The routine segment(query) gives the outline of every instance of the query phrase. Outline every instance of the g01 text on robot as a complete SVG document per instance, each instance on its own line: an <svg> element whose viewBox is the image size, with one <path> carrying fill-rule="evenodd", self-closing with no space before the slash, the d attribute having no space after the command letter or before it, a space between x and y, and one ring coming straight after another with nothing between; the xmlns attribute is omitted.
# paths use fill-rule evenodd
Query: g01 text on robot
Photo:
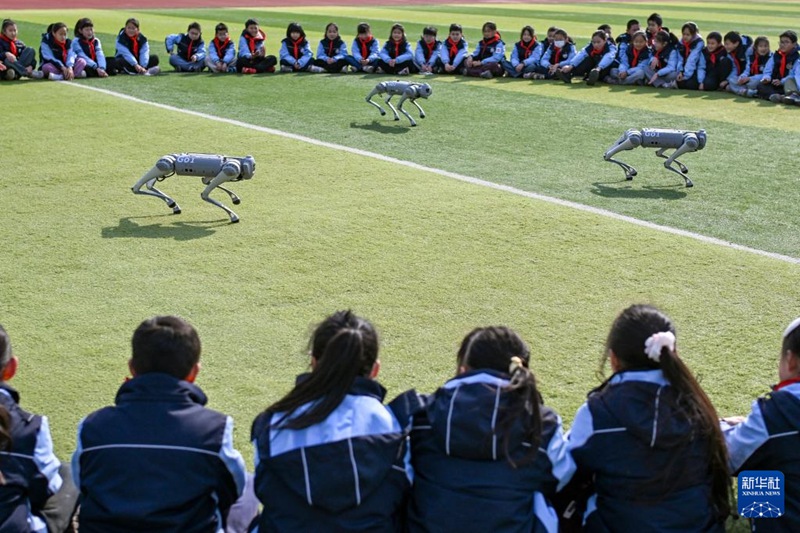
<svg viewBox="0 0 800 533"><path fill-rule="evenodd" d="M239 222L239 216L222 203L208 196L215 189L220 189L229 195L233 204L238 205L241 200L235 193L223 186L224 183L251 179L255 171L255 161L252 156L238 157L220 155L189 153L166 155L160 158L152 168L140 178L132 188L133 193L154 196L165 201L168 207L172 208L174 214L181 214L181 209L174 199L155 187L156 182L160 182L173 175L200 177L206 187L201 193L202 199L223 209L229 216L232 223ZM141 190L144 185L147 190Z"/></svg>
<svg viewBox="0 0 800 533"><path fill-rule="evenodd" d="M627 130L604 155L604 160L615 163L624 169L626 180L632 180L637 174L636 168L612 157L623 150L631 150L637 147L652 148L657 148L656 156L666 159L664 167L682 177L685 181L686 187L693 187L693 183L686 174L688 174L688 168L676 158L686 153L698 151L705 147L707 138L705 130L691 131L664 129L644 128L640 130L634 129ZM664 152L669 149L676 150L668 157ZM673 163L680 167L680 172L673 167Z"/></svg>

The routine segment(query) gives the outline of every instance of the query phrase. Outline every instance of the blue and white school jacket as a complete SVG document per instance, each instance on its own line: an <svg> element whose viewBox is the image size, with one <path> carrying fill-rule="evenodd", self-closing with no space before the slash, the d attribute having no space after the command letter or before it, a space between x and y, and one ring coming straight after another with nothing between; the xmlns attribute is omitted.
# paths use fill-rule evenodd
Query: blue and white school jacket
<svg viewBox="0 0 800 533"><path fill-rule="evenodd" d="M519 463L513 467L505 456L502 435L495 434L498 412L509 406L509 398L502 390L509 382L507 374L489 370L474 370L455 377L426 399L424 409L415 415L411 435L411 454L415 475L409 512L409 532L481 531L490 532L557 532L557 517L548 500L559 487L567 482L575 469L567 450L560 419L555 412L541 405L542 425L541 439L533 461L526 463L518 462L531 451L531 443L525 439L522 423L513 425L508 448L510 457Z"/></svg>
<svg viewBox="0 0 800 533"><path fill-rule="evenodd" d="M474 52L472 54L472 58L476 60L480 60L482 64L497 63L505 59L505 44L502 40L499 32L496 32L493 38L487 39L483 39L479 41Z"/></svg>
<svg viewBox="0 0 800 533"><path fill-rule="evenodd" d="M786 507L782 517L770 519L753 519L752 530L758 532L800 532L800 380L795 379L776 385L772 392L753 402L752 410L744 422L729 428L723 422L723 432L728 447L731 472L735 475L744 470L777 470L783 472L785 479L784 494Z"/></svg>
<svg viewBox="0 0 800 533"><path fill-rule="evenodd" d="M233 64L236 58L236 53L235 46L232 40L229 38L222 42L220 42L216 37L210 41L208 48L208 57L213 64L220 63L224 63L229 66Z"/></svg>
<svg viewBox="0 0 800 533"><path fill-rule="evenodd" d="M732 66L731 71L727 78L728 83L735 86L739 78L745 75L747 66L746 48L741 42L732 53L728 53L727 56L730 61Z"/></svg>
<svg viewBox="0 0 800 533"><path fill-rule="evenodd" d="M150 51L148 39L140 33L132 40L126 33L123 27L119 33L116 42L116 57L121 57L131 66L139 65L145 67L148 65L150 57Z"/></svg>
<svg viewBox="0 0 800 533"><path fill-rule="evenodd" d="M177 53L178 57L186 61L191 61L191 56L196 55L196 61L204 61L206 56L206 48L205 43L201 36L198 40L192 40L188 34L180 33L182 34L170 34L165 39L165 45L167 53L171 53L174 48L177 47Z"/></svg>
<svg viewBox="0 0 800 533"><path fill-rule="evenodd" d="M571 42L567 41L563 48L557 48L553 42L543 53L540 64L543 68L548 68L553 65L565 65L570 64L571 60L575 57L576 51L575 45Z"/></svg>
<svg viewBox="0 0 800 533"><path fill-rule="evenodd" d="M677 46L679 51L681 64L678 71L683 73L685 79L692 78L697 72L699 62L702 56L703 49L705 45L703 40L700 36L696 36L691 42L687 43L681 40Z"/></svg>
<svg viewBox="0 0 800 533"><path fill-rule="evenodd" d="M50 32L43 34L40 47L40 60L41 64L51 64L61 68L67 67L72 68L77 58L75 51L71 48L72 42L70 39L66 39L64 43L59 43Z"/></svg>
<svg viewBox="0 0 800 533"><path fill-rule="evenodd" d="M402 63L413 59L413 52L409 43L404 39L399 42L389 39L380 50L379 55L380 59L388 63L392 58L398 63Z"/></svg>
<svg viewBox="0 0 800 533"><path fill-rule="evenodd" d="M54 454L52 440L47 417L32 414L25 411L19 406L19 393L3 382L0 386L0 402L6 409L10 416L11 450L0 452L0 470L5 481L0 488L0 531L47 533L47 527L40 514L47 499L60 490L63 481L58 472L61 464Z"/></svg>
<svg viewBox="0 0 800 533"><path fill-rule="evenodd" d="M665 76L671 73L679 71L681 65L680 54L674 46L670 45L667 45L659 51L654 48L653 47L652 58L657 60L655 71L658 76Z"/></svg>
<svg viewBox="0 0 800 533"><path fill-rule="evenodd" d="M81 36L72 41L71 47L76 56L84 59L87 67L97 69L106 69L107 63L100 40L96 37L88 41Z"/></svg>
<svg viewBox="0 0 800 533"><path fill-rule="evenodd" d="M344 59L347 55L347 50L346 43L340 38L338 38L333 41L329 40L327 37L320 40L317 50L317 54L316 55L317 59L325 61L330 58L336 61Z"/></svg>
<svg viewBox="0 0 800 533"><path fill-rule="evenodd" d="M403 530L404 506L412 478L407 447L408 415L397 413L382 403L386 390L374 380L358 377L341 404L323 421L303 429L281 429L273 426L281 420L283 413L264 412L256 418L252 426L251 439L255 447L255 493L264 506L257 529L257 533L296 531L346 531L398 532ZM299 409L293 416L299 415L310 407L311 402Z"/></svg>
<svg viewBox="0 0 800 533"><path fill-rule="evenodd" d="M640 51L637 51L632 45L625 48L625 52L619 55L619 73L627 72L629 76L644 70L649 63L651 58L652 51L650 47L646 46Z"/></svg>
<svg viewBox="0 0 800 533"><path fill-rule="evenodd" d="M517 67L521 62L526 67L533 65L539 65L544 48L542 44L533 39L526 47L523 41L519 41L513 46L510 61L512 67Z"/></svg>
<svg viewBox="0 0 800 533"><path fill-rule="evenodd" d="M354 59L360 62L360 61L365 59L371 62L377 61L379 57L380 47L379 41L373 36L370 35L366 41L363 41L357 37L353 41L351 49L351 54Z"/></svg>
<svg viewBox="0 0 800 533"><path fill-rule="evenodd" d="M81 421L78 428L77 447L72 458L72 474L75 485L80 489L80 533L125 533L133 531L162 532L220 533L224 530L226 517L230 508L243 492L246 474L244 461L240 453L233 448L233 422L231 417L204 407L207 398L197 386L164 373L147 373L129 380L120 387L114 405L97 410Z"/></svg>
<svg viewBox="0 0 800 533"><path fill-rule="evenodd" d="M254 37L248 33L246 27L242 32L240 36L238 48L238 56L247 59L252 58L255 52L263 51L265 47L266 35L264 31L259 28L258 34Z"/></svg>
<svg viewBox="0 0 800 533"><path fill-rule="evenodd" d="M746 51L747 64L744 75L742 76L751 78L756 77L760 80L765 71L765 68L772 56L772 52L768 52L765 56L761 56L756 52L755 47L751 46Z"/></svg>
<svg viewBox="0 0 800 533"><path fill-rule="evenodd" d="M459 66L465 58L468 51L468 42L462 37L458 43L454 43L449 36L443 43L440 49L440 57L444 65L448 65Z"/></svg>
<svg viewBox="0 0 800 533"><path fill-rule="evenodd" d="M414 62L418 68L424 65L432 67L436 65L437 61L440 60L440 50L442 45L442 41L436 40L430 45L427 44L424 39L420 39L417 43L414 56Z"/></svg>
<svg viewBox="0 0 800 533"><path fill-rule="evenodd" d="M794 78L800 88L800 50L796 48L788 54L785 54L779 50L774 52L764 68L764 76L762 80L769 80L780 79L782 84L785 84L789 79Z"/></svg>
<svg viewBox="0 0 800 533"><path fill-rule="evenodd" d="M611 67L616 58L617 49L607 39L603 49L599 51L595 51L591 42L586 46L584 47L571 59L569 64L574 67L579 65L582 61L591 56L601 56L597 64L597 68L601 70Z"/></svg>
<svg viewBox="0 0 800 533"><path fill-rule="evenodd" d="M715 516L712 498L712 474L710 468L710 441L702 436L695 437L695 430L677 407L676 393L660 369L624 371L614 374L604 385L592 392L577 412L568 439L568 446L578 470L576 475L593 474L596 493L589 498L584 519L584 530L596 532L619 531L672 531L691 532L708 531L721 532L725 529Z"/></svg>
<svg viewBox="0 0 800 533"><path fill-rule="evenodd" d="M279 59L291 65L297 65L301 69L305 68L313 59L313 55L309 44L306 38L302 36L297 42L288 37L282 40L279 55Z"/></svg>

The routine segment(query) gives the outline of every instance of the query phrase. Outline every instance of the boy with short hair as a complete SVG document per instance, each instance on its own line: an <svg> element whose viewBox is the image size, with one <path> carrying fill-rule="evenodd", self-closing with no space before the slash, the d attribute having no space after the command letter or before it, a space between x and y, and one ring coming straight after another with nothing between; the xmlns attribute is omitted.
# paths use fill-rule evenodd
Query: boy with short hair
<svg viewBox="0 0 800 533"><path fill-rule="evenodd" d="M617 59L620 60L625 54L628 46L632 45L632 39L634 34L640 31L640 22L636 19L629 19L626 25L626 32L616 37L615 42L617 46Z"/></svg>
<svg viewBox="0 0 800 533"><path fill-rule="evenodd" d="M505 60L505 44L501 37L494 22L488 21L482 27L483 40L479 41L472 55L468 55L465 60L466 74L469 76L479 77L489 79L499 75L501 78L504 72L501 62Z"/></svg>
<svg viewBox="0 0 800 533"><path fill-rule="evenodd" d="M352 44L350 58L348 62L357 69L367 73L373 73L377 65L379 59L380 45L378 40L372 35L370 26L367 22L358 23L357 30L357 35Z"/></svg>
<svg viewBox="0 0 800 533"><path fill-rule="evenodd" d="M440 56L440 50L443 43L437 39L437 28L431 26L423 28L423 33L421 38L418 42L415 51L414 61L415 65L421 74L426 75L441 72L443 65Z"/></svg>
<svg viewBox="0 0 800 533"><path fill-rule="evenodd" d="M169 63L179 72L201 72L205 67L206 48L204 40L202 38L202 30L199 22L192 22L188 27L186 33L168 35L165 40L166 51L169 55Z"/></svg>
<svg viewBox="0 0 800 533"><path fill-rule="evenodd" d="M10 449L3 451L0 462L0 477L3 481L0 488L0 531L28 531L38 533L61 533L69 527L76 506L78 494L71 482L69 467L63 467L55 455L47 417L26 412L19 405L19 393L6 383L16 374L19 362L12 350L10 339L5 329L0 324L0 409L8 415L10 443Z"/></svg>
<svg viewBox="0 0 800 533"><path fill-rule="evenodd" d="M463 37L463 30L461 25L455 23L450 25L448 38L443 43L440 50L440 57L443 68L442 74L464 74L466 69L463 64L468 51L468 43Z"/></svg>
<svg viewBox="0 0 800 533"><path fill-rule="evenodd" d="M211 72L223 73L236 71L235 62L236 54L234 42L230 40L228 27L225 23L219 22L215 28L215 37L209 45L206 60L206 65Z"/></svg>
<svg viewBox="0 0 800 533"><path fill-rule="evenodd" d="M245 27L240 37L239 44L239 49L236 67L238 71L244 74L269 73L275 72L275 66L277 62L276 56L266 54L265 46L266 36L264 32L260 29L258 21L254 19L248 19L245 23Z"/></svg>
<svg viewBox="0 0 800 533"><path fill-rule="evenodd" d="M788 29L779 35L779 48L772 56L765 66L761 83L758 87L758 96L776 103L795 103L800 106L800 99L797 95L800 88L800 58L797 44L798 38L796 32Z"/></svg>
<svg viewBox="0 0 800 533"><path fill-rule="evenodd" d="M724 89L727 84L727 80L731 73L733 65L723 45L723 39L719 32L713 31L708 34L706 38L706 46L703 48L702 53L698 66L698 72L699 90L704 91L715 91Z"/></svg>
<svg viewBox="0 0 800 533"><path fill-rule="evenodd" d="M132 336L132 356L128 365L133 378L124 383L117 393L115 405L94 412L81 421L78 428L77 447L72 459L73 477L81 492L79 521L81 533L107 533L137 531L215 532L224 529L229 510L243 491L246 476L244 462L240 453L233 448L233 421L230 417L204 407L207 397L193 383L199 371L201 346L197 331L189 324L176 316L157 316L141 323Z"/></svg>

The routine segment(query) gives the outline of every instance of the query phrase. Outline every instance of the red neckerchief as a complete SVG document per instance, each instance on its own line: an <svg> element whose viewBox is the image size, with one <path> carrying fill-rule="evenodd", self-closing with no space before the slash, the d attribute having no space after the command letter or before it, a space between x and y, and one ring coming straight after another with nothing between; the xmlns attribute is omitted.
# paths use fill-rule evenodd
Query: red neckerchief
<svg viewBox="0 0 800 533"><path fill-rule="evenodd" d="M304 42L305 38L301 36L297 41L293 41L290 37L289 40L292 44L294 50L293 52L293 56L296 60L299 59L299 50L301 46Z"/></svg>
<svg viewBox="0 0 800 533"><path fill-rule="evenodd" d="M427 48L426 61L428 58L429 60L432 55L434 51L436 44L436 40L434 39L430 44L428 43L423 39L423 45Z"/></svg>
<svg viewBox="0 0 800 533"><path fill-rule="evenodd" d="M190 39L188 46L187 53L187 59L190 60L192 56L192 45L193 41Z"/></svg>
<svg viewBox="0 0 800 533"><path fill-rule="evenodd" d="M555 65L559 63L560 55L561 57L562 48L554 47L555 52L553 55L553 59L552 64Z"/></svg>
<svg viewBox="0 0 800 533"><path fill-rule="evenodd" d="M222 60L223 52L230 42L229 36L222 44L216 36L212 42L216 48L218 57L219 55Z"/></svg>
<svg viewBox="0 0 800 533"><path fill-rule="evenodd" d="M462 40L459 40L459 43L454 43L449 36L445 42L448 45L450 58L451 60L452 61L458 53L459 47L458 49L458 44L460 44Z"/></svg>
<svg viewBox="0 0 800 533"><path fill-rule="evenodd" d="M259 28L257 37L253 37L247 32L243 33L247 42L249 50L251 54L255 53L257 47L256 42L260 40L261 41L265 41L266 37L265 33Z"/></svg>
<svg viewBox="0 0 800 533"><path fill-rule="evenodd" d="M590 52L590 56L593 57L600 56L604 54L605 50L605 44L602 49L598 50L592 46Z"/></svg>
<svg viewBox="0 0 800 533"><path fill-rule="evenodd" d="M724 49L723 47L719 47L713 52L709 52L709 57L711 61L712 65L716 65L717 60L722 53Z"/></svg>
<svg viewBox="0 0 800 533"><path fill-rule="evenodd" d="M798 377L791 378L780 382L772 387L772 391L777 391L789 385L796 383L800 383L800 376L796 376Z"/></svg>
<svg viewBox="0 0 800 533"><path fill-rule="evenodd" d="M397 58L400 54L400 46L406 41L402 40L400 41L394 41L395 50L395 54L394 58Z"/></svg>
<svg viewBox="0 0 800 533"><path fill-rule="evenodd" d="M753 63L751 66L751 72L750 70L751 75L756 75L760 73L759 70L759 57L758 53L754 51L753 55L754 59Z"/></svg>
<svg viewBox="0 0 800 533"><path fill-rule="evenodd" d="M639 60L639 56L642 50L638 50L632 47L631 48L633 57L631 67L633 67L637 66Z"/></svg>
<svg viewBox="0 0 800 533"><path fill-rule="evenodd" d="M357 37L358 42L361 49L361 54L363 59L367 59L369 52L369 46L373 39L373 35L369 34L366 40L362 40L362 39Z"/></svg>
<svg viewBox="0 0 800 533"><path fill-rule="evenodd" d="M54 37L53 42L61 48L62 62L66 66L68 54L67 46L66 45L66 40L62 43L57 40Z"/></svg>
<svg viewBox="0 0 800 533"><path fill-rule="evenodd" d="M691 48L694 41L689 41L691 42L685 42L683 43L684 47L684 60L688 59L689 56L691 52Z"/></svg>
<svg viewBox="0 0 800 533"><path fill-rule="evenodd" d="M776 53L781 56L780 73L781 78L785 77L786 68L786 64L788 55L779 50Z"/></svg>
<svg viewBox="0 0 800 533"><path fill-rule="evenodd" d="M485 38L481 40L482 46L482 53L486 51L490 45L497 43L500 39L500 33L496 31L494 36L488 39Z"/></svg>
<svg viewBox="0 0 800 533"><path fill-rule="evenodd" d="M4 34L0 34L0 38L4 40L9 43L10 48L10 52L15 56L19 55L18 54L17 51L17 47L15 41L10 39L5 35Z"/></svg>
<svg viewBox="0 0 800 533"><path fill-rule="evenodd" d="M89 40L83 39L83 42L87 44L89 50L89 54L92 60L96 62L96 55L94 39Z"/></svg>
<svg viewBox="0 0 800 533"><path fill-rule="evenodd" d="M332 57L334 56L335 44L335 40L330 40L329 38L328 54L327 52L328 57Z"/></svg>
<svg viewBox="0 0 800 533"><path fill-rule="evenodd" d="M139 56L139 43L138 41L139 33L137 32L134 37L130 38L131 39L133 48L132 52L138 64Z"/></svg>
<svg viewBox="0 0 800 533"><path fill-rule="evenodd" d="M737 72L742 75L743 71L742 66L738 56L737 52L740 52L740 47L737 47L733 54L730 54L737 67Z"/></svg>
<svg viewBox="0 0 800 533"><path fill-rule="evenodd" d="M523 59L527 59L531 54L533 50L537 43L536 39L534 37L530 42L528 46L526 46L523 40L519 41L518 45L525 51Z"/></svg>
<svg viewBox="0 0 800 533"><path fill-rule="evenodd" d="M657 59L659 67L661 64L662 66L662 59L660 55L666 48L666 46L665 46L660 50L655 50L654 48L653 54L656 59Z"/></svg>

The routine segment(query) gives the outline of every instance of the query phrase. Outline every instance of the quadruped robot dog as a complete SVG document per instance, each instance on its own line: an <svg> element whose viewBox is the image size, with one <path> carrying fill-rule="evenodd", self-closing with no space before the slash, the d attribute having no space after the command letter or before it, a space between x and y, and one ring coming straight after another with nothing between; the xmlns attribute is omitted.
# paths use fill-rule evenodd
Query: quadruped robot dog
<svg viewBox="0 0 800 533"><path fill-rule="evenodd" d="M202 178L202 183L207 186L201 193L202 199L223 209L229 216L232 223L240 222L238 215L220 202L209 197L210 193L215 189L220 189L229 195L233 204L238 205L241 200L235 193L223 186L224 183L251 179L255 171L255 161L252 156L238 157L220 155L189 153L165 155L156 162L155 166L142 176L132 188L133 193L154 196L165 201L168 207L172 208L174 214L181 214L181 209L174 199L155 187L156 182L162 181L173 175L186 176L194 176ZM142 190L142 186L146 186L146 190Z"/></svg>
<svg viewBox="0 0 800 533"><path fill-rule="evenodd" d="M666 159L664 167L682 177L685 181L686 188L693 187L693 183L688 176L688 168L676 158L686 153L702 150L705 146L707 138L705 130L692 131L644 128L640 130L634 129L627 130L604 155L604 160L617 164L625 171L626 180L632 180L637 174L637 170L628 164L613 158L618 153L625 150L631 150L637 147L657 148L656 156ZM667 156L665 151L671 149L675 150L671 155ZM672 166L673 162L679 167L680 171Z"/></svg>
<svg viewBox="0 0 800 533"><path fill-rule="evenodd" d="M408 112L403 109L403 105L406 100L410 101L419 111L420 118L425 118L425 112L416 101L418 97L427 99L432 93L432 89L430 85L426 83L421 84L416 82L396 81L385 81L377 84L373 90L366 96L366 102L378 108L382 116L386 116L386 111L377 103L371 100L373 96L387 94L385 102L393 112L395 121L399 121L398 108L409 120L412 127L418 125ZM390 100L394 96L400 96L397 109L392 104Z"/></svg>

